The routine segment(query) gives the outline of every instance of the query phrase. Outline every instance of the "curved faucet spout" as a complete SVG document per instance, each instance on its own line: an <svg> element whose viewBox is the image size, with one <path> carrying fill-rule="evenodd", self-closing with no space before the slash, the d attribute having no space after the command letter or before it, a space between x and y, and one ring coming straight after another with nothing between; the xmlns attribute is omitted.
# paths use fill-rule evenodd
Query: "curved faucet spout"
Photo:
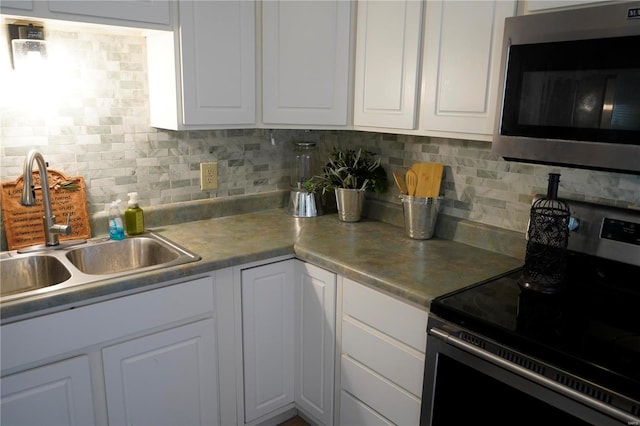
<svg viewBox="0 0 640 426"><path fill-rule="evenodd" d="M22 191L21 204L25 206L31 206L35 205L35 192L33 186L33 175L32 173L34 160L37 164L40 175L40 180L43 193L43 200L46 216L52 216L50 203L46 202L49 198L49 190L47 169L47 165L42 154L37 149L32 149L27 155L24 164L23 173L24 185Z"/></svg>
<svg viewBox="0 0 640 426"><path fill-rule="evenodd" d="M25 206L31 206L35 205L35 192L33 186L33 164L35 160L39 170L44 210L44 214L43 218L45 237L45 242L47 246L54 246L59 245L58 234L71 235L71 229L68 216L66 225L59 225L55 223L55 217L52 212L52 208L49 187L47 169L47 165L41 152L33 148L27 155L25 159L23 173L23 187L21 197L21 204Z"/></svg>

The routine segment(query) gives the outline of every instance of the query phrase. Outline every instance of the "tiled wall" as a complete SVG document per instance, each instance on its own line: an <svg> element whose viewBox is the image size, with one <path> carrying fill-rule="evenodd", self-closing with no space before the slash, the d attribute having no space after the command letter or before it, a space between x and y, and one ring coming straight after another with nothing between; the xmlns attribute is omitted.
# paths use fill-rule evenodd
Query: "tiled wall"
<svg viewBox="0 0 640 426"><path fill-rule="evenodd" d="M381 154L383 162L389 175L393 171L405 172L416 161L439 162L445 164L445 178L443 185L445 199L443 212L452 216L512 230L525 231L533 195L546 193L549 172L561 173L559 196L566 198L640 209L640 176L506 162L491 155L489 143L464 140L377 134L362 132L343 132L331 137L331 143L336 139L344 145L367 148ZM392 185L390 193L376 197L384 201L397 202L398 191Z"/></svg>
<svg viewBox="0 0 640 426"><path fill-rule="evenodd" d="M24 156L31 147L39 147L52 168L71 176L84 176L88 189L87 197L90 212L103 211L105 203L118 198L125 200L128 192L139 191L142 206L153 206L212 197L221 197L270 191L288 187L290 170L291 142L295 140L313 140L319 142L319 156L323 158L332 146L362 147L380 153L389 175L393 170L403 172L415 161L439 161L446 165L444 212L450 215L518 231L524 230L532 194L545 193L547 173L560 170L561 176L560 196L640 208L640 177L627 175L507 163L491 156L490 143L347 131L237 130L175 132L148 128L148 89L146 77L145 42L144 37L107 35L98 33L50 31L47 35L49 42L49 68L32 74L11 72L6 47L0 53L0 139L1 147L0 178L2 182L14 180L21 174ZM199 186L199 162L219 161L219 187L217 191L200 191ZM397 190L392 186L387 194L374 197L397 204Z"/></svg>

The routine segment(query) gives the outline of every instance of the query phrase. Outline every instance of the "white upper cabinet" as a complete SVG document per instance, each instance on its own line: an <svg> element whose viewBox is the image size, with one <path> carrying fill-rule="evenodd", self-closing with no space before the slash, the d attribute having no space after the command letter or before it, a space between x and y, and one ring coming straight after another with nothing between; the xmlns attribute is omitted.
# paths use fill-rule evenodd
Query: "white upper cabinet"
<svg viewBox="0 0 640 426"><path fill-rule="evenodd" d="M400 133L484 140L491 141L498 91L499 68L504 19L515 14L517 0L462 0L458 1L436 0L423 1L409 0L391 1L362 1L358 3L355 79L354 126L366 129L395 129Z"/></svg>
<svg viewBox="0 0 640 426"><path fill-rule="evenodd" d="M405 1L358 1L355 77L354 125L402 129L414 129L416 125L416 108L419 79L420 54L423 8L422 1L409 0Z"/></svg>
<svg viewBox="0 0 640 426"><path fill-rule="evenodd" d="M24 11L25 10L33 10L33 1L29 0L3 0L1 5L2 13L9 13L12 11L9 9L16 9Z"/></svg>
<svg viewBox="0 0 640 426"><path fill-rule="evenodd" d="M420 129L428 133L443 132L449 134L465 134L459 137L490 140L493 129L498 92L498 83L501 48L505 18L514 15L516 8L516 0L474 1L455 1L433 0L427 2L423 64L422 96Z"/></svg>
<svg viewBox="0 0 640 426"><path fill-rule="evenodd" d="M612 0L528 0L524 1L525 7L524 6L525 13L529 13L541 11L549 11L550 9L565 8L573 8L583 6L590 6L595 3L605 3Z"/></svg>
<svg viewBox="0 0 640 426"><path fill-rule="evenodd" d="M348 125L351 9L351 2L339 0L331 1L286 1L266 1L262 3L262 48L263 120L264 124L320 125Z"/></svg>
<svg viewBox="0 0 640 426"><path fill-rule="evenodd" d="M179 130L236 126L241 127L256 127L256 101L255 78L256 67L255 28L255 3L251 1L180 1L179 6L179 31L172 33L153 33L147 39L151 126Z"/></svg>
<svg viewBox="0 0 640 426"><path fill-rule="evenodd" d="M168 0L132 0L122 1L116 0L90 1L80 2L76 0L49 0L49 10L62 13L89 16L102 17L126 21L132 21L162 24L170 24L170 6Z"/></svg>
<svg viewBox="0 0 640 426"><path fill-rule="evenodd" d="M100 24L157 29L171 29L171 4L169 0L100 0L88 1L66 0L38 0L34 1L16 0L2 0L1 5L1 13L6 14L13 14L37 18L63 20Z"/></svg>

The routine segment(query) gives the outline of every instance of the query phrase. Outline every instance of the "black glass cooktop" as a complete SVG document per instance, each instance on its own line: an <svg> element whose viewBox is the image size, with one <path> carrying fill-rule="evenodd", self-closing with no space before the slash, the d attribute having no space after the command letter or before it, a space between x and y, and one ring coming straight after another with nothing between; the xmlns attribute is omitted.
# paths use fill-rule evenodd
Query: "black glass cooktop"
<svg viewBox="0 0 640 426"><path fill-rule="evenodd" d="M431 313L540 360L557 366L569 372L633 399L640 400L640 267L577 253L570 252L567 265L568 283L566 291L558 294L543 294L521 289L517 283L523 272L519 269L435 299L431 305Z"/></svg>

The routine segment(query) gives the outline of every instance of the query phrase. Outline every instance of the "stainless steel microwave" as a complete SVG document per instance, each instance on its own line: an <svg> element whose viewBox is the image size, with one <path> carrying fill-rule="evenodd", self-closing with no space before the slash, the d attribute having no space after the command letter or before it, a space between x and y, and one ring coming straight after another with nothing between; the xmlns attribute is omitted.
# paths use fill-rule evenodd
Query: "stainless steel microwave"
<svg viewBox="0 0 640 426"><path fill-rule="evenodd" d="M507 160L640 174L640 2L612 3L606 5L508 18L505 23L500 82L500 93L492 147L492 152Z"/></svg>

